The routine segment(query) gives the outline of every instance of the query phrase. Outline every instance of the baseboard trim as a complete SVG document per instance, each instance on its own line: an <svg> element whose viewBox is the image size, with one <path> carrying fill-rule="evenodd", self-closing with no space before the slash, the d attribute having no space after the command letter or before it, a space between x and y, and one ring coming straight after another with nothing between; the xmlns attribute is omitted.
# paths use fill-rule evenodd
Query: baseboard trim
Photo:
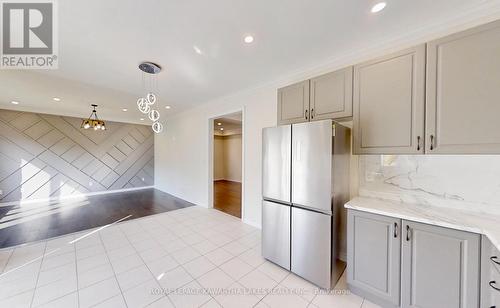
<svg viewBox="0 0 500 308"><path fill-rule="evenodd" d="M108 194L124 192L134 191L154 188L154 186L146 186L142 187L127 188L114 190L102 191L87 193L81 193L73 195L63 196L48 198L28 200L23 200L0 203L0 207L6 207L20 205L24 205L40 203L45 202L60 201L74 199L91 196Z"/></svg>
<svg viewBox="0 0 500 308"><path fill-rule="evenodd" d="M252 221L245 218L243 218L241 219L243 223L250 225L258 229L261 229L261 225L258 224Z"/></svg>

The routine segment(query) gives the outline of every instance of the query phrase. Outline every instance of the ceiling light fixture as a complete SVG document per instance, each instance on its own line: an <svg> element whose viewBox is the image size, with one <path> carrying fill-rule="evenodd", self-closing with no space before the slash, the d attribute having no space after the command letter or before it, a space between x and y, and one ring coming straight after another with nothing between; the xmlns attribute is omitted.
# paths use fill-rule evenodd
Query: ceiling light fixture
<svg viewBox="0 0 500 308"><path fill-rule="evenodd" d="M144 121L144 118L140 118L140 121Z"/></svg>
<svg viewBox="0 0 500 308"><path fill-rule="evenodd" d="M127 112L129 110L127 108L123 108L122 110L123 112Z"/></svg>
<svg viewBox="0 0 500 308"><path fill-rule="evenodd" d="M193 46L194 51L198 54L201 55L203 54L202 50L197 46L195 46L197 45Z"/></svg>
<svg viewBox="0 0 500 308"><path fill-rule="evenodd" d="M152 126L152 130L156 133L161 133L163 130L163 124L159 122L160 114L158 110L152 108L154 104L158 101L157 97L150 89L147 93L146 97L142 97L137 100L137 104L139 111L145 114L148 114L149 119L153 122ZM159 65L152 62L144 62L139 65L139 69L143 72L143 87L146 88L145 83L145 74L148 74L150 83L150 88L153 88L153 84L157 87L157 79L156 75L161 72L161 68ZM171 107L167 106L165 107L168 109Z"/></svg>
<svg viewBox="0 0 500 308"><path fill-rule="evenodd" d="M99 105L92 104L93 110L90 115L88 119L86 119L82 120L81 128L86 129L92 128L95 130L106 130L105 122L99 119L97 115L96 108Z"/></svg>
<svg viewBox="0 0 500 308"><path fill-rule="evenodd" d="M56 97L54 97L53 100L57 102L60 102L62 100L60 98Z"/></svg>
<svg viewBox="0 0 500 308"><path fill-rule="evenodd" d="M220 126L223 124L219 122L218 121L217 125Z"/></svg>
<svg viewBox="0 0 500 308"><path fill-rule="evenodd" d="M220 130L223 131L225 129L221 127Z"/></svg>
<svg viewBox="0 0 500 308"><path fill-rule="evenodd" d="M248 44L252 43L254 41L254 37L250 35L248 35L244 37L244 42Z"/></svg>
<svg viewBox="0 0 500 308"><path fill-rule="evenodd" d="M20 103L17 101L11 101L11 104L17 105Z"/></svg>
<svg viewBox="0 0 500 308"><path fill-rule="evenodd" d="M386 2L380 2L376 4L372 7L371 12L373 13L377 13L383 10L386 6L387 5Z"/></svg>

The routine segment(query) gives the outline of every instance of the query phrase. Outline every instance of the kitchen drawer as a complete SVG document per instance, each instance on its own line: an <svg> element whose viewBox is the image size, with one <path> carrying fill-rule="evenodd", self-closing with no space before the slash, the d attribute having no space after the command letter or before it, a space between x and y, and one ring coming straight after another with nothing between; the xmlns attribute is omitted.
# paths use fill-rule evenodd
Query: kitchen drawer
<svg viewBox="0 0 500 308"><path fill-rule="evenodd" d="M486 236L482 236L482 243L481 278L481 308L491 308L493 307L500 308L500 264L500 252L494 247Z"/></svg>

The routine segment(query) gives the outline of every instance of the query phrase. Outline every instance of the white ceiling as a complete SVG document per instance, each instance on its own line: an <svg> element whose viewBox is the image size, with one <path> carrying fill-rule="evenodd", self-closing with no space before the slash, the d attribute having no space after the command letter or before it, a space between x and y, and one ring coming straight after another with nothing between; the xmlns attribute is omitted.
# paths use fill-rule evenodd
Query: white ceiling
<svg viewBox="0 0 500 308"><path fill-rule="evenodd" d="M0 95L0 107L24 108L61 114L61 107L50 101L52 96L67 96L63 103L70 115L86 115L89 103L98 101L104 118L139 123L140 115L135 106L135 98L143 93L141 73L136 69L140 61L147 60L158 63L165 69L159 76L157 91L162 105L173 105L171 110L161 110L165 114L180 111L205 101L264 84L292 73L312 67L346 53L396 39L408 33L433 26L484 8L498 0L387 0L387 8L379 14L370 14L370 7L378 1L364 0L197 0L73 0L59 2L59 70L22 73L29 77L14 76L8 71L0 71L0 94L10 87L18 92ZM246 34L255 35L255 42L249 45L242 42ZM22 100L22 104L15 106L8 105L11 99ZM123 107L128 107L129 113L120 112ZM195 52L194 45L202 51L201 55Z"/></svg>
<svg viewBox="0 0 500 308"><path fill-rule="evenodd" d="M214 133L215 135L224 136L224 135L241 134L242 132L242 112L226 115L224 117L216 118L213 123ZM219 129L221 128L225 129L222 131ZM217 125L220 123L222 125Z"/></svg>

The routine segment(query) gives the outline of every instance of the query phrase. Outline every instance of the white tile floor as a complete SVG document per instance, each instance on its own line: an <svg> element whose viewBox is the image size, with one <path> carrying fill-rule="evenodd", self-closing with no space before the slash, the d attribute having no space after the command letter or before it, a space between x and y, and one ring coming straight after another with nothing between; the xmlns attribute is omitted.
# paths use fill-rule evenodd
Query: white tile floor
<svg viewBox="0 0 500 308"><path fill-rule="evenodd" d="M116 224L99 230L91 230L7 250L0 250L0 307L62 307L66 308L109 307L292 307L372 308L377 306L359 297L345 292L345 276L331 294L319 294L314 286L302 279L263 259L260 252L260 231L224 213L199 207L191 207Z"/></svg>

